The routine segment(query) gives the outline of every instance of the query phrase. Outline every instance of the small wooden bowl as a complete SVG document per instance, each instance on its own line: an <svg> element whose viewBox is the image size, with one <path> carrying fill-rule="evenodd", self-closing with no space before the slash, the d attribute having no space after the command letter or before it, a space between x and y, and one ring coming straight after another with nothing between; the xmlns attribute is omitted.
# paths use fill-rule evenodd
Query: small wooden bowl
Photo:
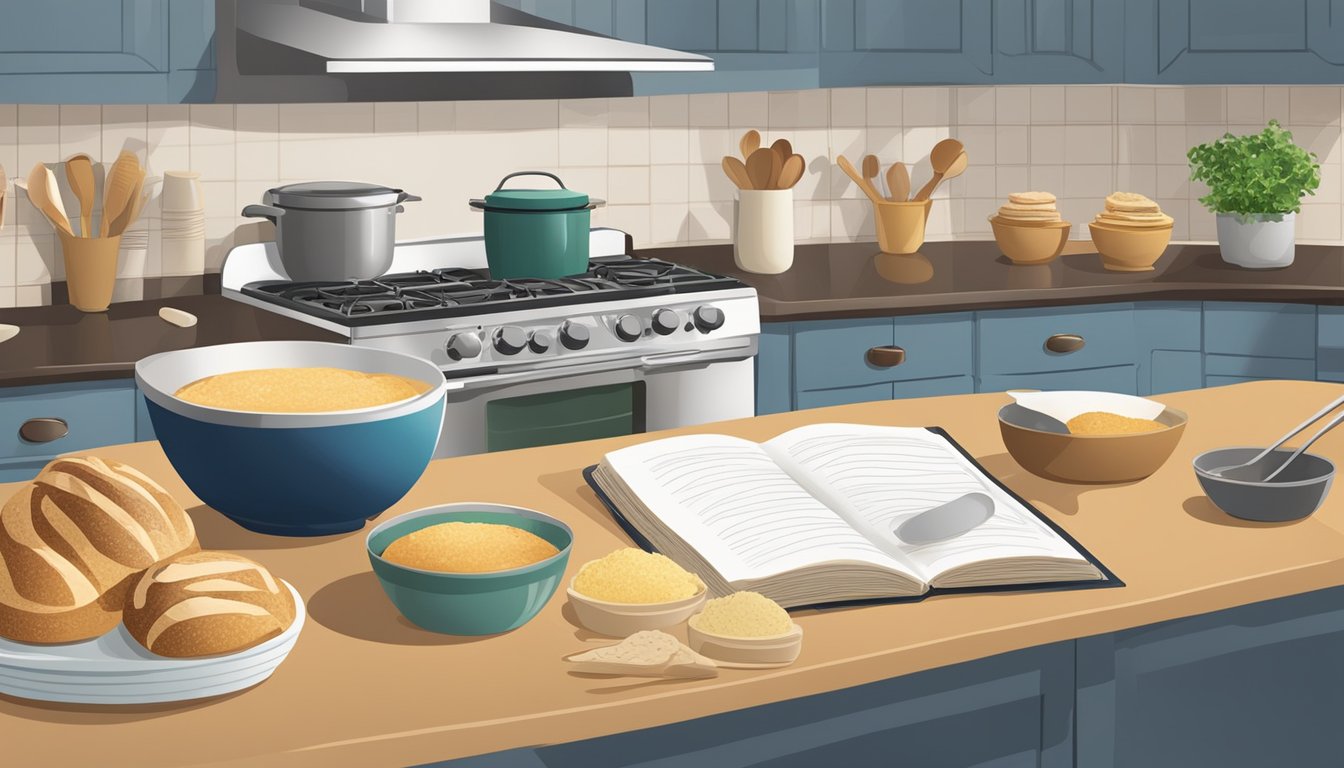
<svg viewBox="0 0 1344 768"><path fill-rule="evenodd" d="M707 591L703 586L698 594L679 600L644 604L616 603L593 598L575 591L572 578L567 590L569 601L579 622L583 627L599 634L615 637L626 637L636 632L645 630L662 629L680 624L699 611L705 602Z"/></svg>
<svg viewBox="0 0 1344 768"><path fill-rule="evenodd" d="M795 622L789 632L780 635L746 638L721 636L698 629L693 621L687 625L688 644L691 649L712 659L721 667L762 668L785 666L795 661L801 652L803 631Z"/></svg>
<svg viewBox="0 0 1344 768"><path fill-rule="evenodd" d="M1173 453L1183 434L1189 416L1181 411L1167 407L1155 420L1165 425L1165 429L1148 432L1111 435L1083 435L1039 430L1018 422L1014 414L1022 413L1011 404L1000 409L998 418L1002 439L1009 453L1017 463L1032 474L1051 480L1069 483L1098 484L1121 483L1142 480L1157 471Z"/></svg>
<svg viewBox="0 0 1344 768"><path fill-rule="evenodd" d="M1068 240L1071 224L1066 221L1021 224L1004 220L996 216L989 219L997 243L1006 257L1016 265L1031 265L1048 263L1059 256Z"/></svg>
<svg viewBox="0 0 1344 768"><path fill-rule="evenodd" d="M1154 228L1123 228L1092 222L1089 226L1093 243L1101 257L1104 268L1111 271L1132 272L1153 271L1155 262L1161 257L1170 241L1173 225Z"/></svg>

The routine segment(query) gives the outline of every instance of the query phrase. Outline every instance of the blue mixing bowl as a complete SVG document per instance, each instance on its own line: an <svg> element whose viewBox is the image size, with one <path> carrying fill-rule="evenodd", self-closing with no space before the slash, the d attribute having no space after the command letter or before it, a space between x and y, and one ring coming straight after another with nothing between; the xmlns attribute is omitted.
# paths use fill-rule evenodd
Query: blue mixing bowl
<svg viewBox="0 0 1344 768"><path fill-rule="evenodd" d="M138 361L135 374L160 445L180 477L203 502L247 529L268 534L292 536L317 536L355 531L404 496L422 474L435 451L443 419L446 385L442 372L431 362L402 353L323 342L275 341L219 345L160 353ZM225 410L188 403L173 396L182 386L204 377L241 370L282 367L332 367L374 373L391 373L428 383L431 389L412 399L377 407L322 413L268 413Z"/></svg>
<svg viewBox="0 0 1344 768"><path fill-rule="evenodd" d="M411 512L379 524L370 533L365 544L372 567L386 594L401 614L419 627L445 634L478 636L510 631L530 621L553 596L566 569L573 540L572 530L562 521L536 511L505 505L475 502L447 504ZM445 522L477 522L507 525L531 532L554 545L559 552L544 560L522 567L483 573L448 573L413 568L385 560L381 555L394 540L424 528Z"/></svg>

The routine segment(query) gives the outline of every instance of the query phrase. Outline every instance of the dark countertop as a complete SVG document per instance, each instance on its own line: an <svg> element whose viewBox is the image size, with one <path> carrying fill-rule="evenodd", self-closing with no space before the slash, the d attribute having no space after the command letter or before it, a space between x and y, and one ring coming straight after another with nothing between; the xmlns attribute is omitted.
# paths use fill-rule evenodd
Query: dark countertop
<svg viewBox="0 0 1344 768"><path fill-rule="evenodd" d="M880 253L875 243L843 243L797 246L793 267L780 275L759 275L741 271L734 264L731 245L648 249L639 254L739 278L757 289L763 321L894 315L948 311L1111 302L1148 299L1179 300L1294 301L1327 304L1344 302L1344 247L1298 245L1294 265L1282 269L1250 270L1223 263L1216 245L1172 245L1149 273L1126 273L1106 271L1088 241L1070 245L1090 252L1065 255L1046 265L1020 266L1011 264L992 241L928 242L920 254L901 256Z"/></svg>
<svg viewBox="0 0 1344 768"><path fill-rule="evenodd" d="M84 313L66 304L26 308L0 309L0 323L20 326L20 333L10 341L0 342L0 387L86 380L132 377L134 363L141 358L162 351L234 342L277 339L341 341L341 336L219 295L193 295L167 299L114 303L105 313ZM199 322L192 328L180 328L158 318L158 310L167 305L195 314Z"/></svg>

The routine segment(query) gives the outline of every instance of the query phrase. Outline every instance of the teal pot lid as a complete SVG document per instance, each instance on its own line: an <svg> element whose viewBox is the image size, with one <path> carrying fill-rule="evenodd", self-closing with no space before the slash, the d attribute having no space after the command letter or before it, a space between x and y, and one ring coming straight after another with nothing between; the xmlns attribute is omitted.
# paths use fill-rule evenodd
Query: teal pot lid
<svg viewBox="0 0 1344 768"><path fill-rule="evenodd" d="M589 195L566 188L560 178L550 173L535 171L511 173L503 179L495 190L484 198L483 206L472 204L487 210L543 211L561 211L581 209L588 207L590 203ZM511 179L520 176L545 176L553 180L559 188L534 189L514 188L505 190L503 186Z"/></svg>

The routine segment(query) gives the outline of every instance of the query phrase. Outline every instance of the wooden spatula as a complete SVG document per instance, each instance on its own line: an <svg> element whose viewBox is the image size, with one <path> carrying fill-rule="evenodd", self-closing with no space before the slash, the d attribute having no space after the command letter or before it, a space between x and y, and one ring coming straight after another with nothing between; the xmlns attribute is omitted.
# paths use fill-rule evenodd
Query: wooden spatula
<svg viewBox="0 0 1344 768"><path fill-rule="evenodd" d="M31 170L27 180L27 191L30 201L55 227L73 236L73 232L63 206L54 175L45 165L39 162Z"/></svg>
<svg viewBox="0 0 1344 768"><path fill-rule="evenodd" d="M132 201L132 197L137 181L143 179L143 172L135 155L128 151L122 150L108 175L104 190L103 216L100 225L100 237L108 237L111 223L124 213Z"/></svg>
<svg viewBox="0 0 1344 768"><path fill-rule="evenodd" d="M124 233L134 221L138 215L142 201L142 193L145 171L137 164L134 170L136 176L133 183L130 200L113 220L108 228L108 236L118 236Z"/></svg>
<svg viewBox="0 0 1344 768"><path fill-rule="evenodd" d="M887 171L886 176L889 198L894 201L908 201L910 192L910 179L908 169L904 163L899 161L892 164Z"/></svg>
<svg viewBox="0 0 1344 768"><path fill-rule="evenodd" d="M85 154L76 154L66 161L65 166L66 178L79 204L80 224L80 235L87 238L92 236L92 216L96 195L94 171L90 157Z"/></svg>

